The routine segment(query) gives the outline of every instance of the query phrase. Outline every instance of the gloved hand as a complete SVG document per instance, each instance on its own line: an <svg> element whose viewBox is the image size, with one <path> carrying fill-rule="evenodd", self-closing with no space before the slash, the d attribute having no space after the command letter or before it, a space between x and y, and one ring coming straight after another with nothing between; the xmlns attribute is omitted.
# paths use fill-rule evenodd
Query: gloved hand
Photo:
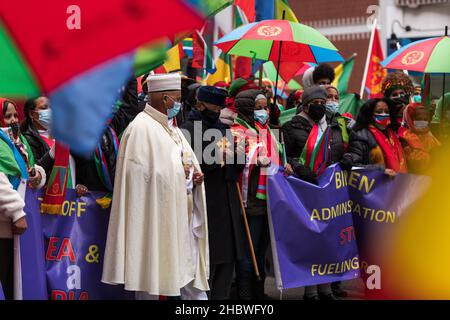
<svg viewBox="0 0 450 320"><path fill-rule="evenodd" d="M343 170L347 170L350 171L352 169L353 163L352 159L350 154L345 154L340 162L341 167Z"/></svg>

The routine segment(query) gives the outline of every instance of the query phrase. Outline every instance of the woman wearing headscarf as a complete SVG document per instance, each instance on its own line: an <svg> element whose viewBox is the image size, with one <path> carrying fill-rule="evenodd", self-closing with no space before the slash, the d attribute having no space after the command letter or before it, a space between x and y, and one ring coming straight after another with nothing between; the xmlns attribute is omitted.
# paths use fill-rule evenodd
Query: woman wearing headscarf
<svg viewBox="0 0 450 320"><path fill-rule="evenodd" d="M426 172L427 168L429 168L432 158L432 152L441 145L438 140L434 137L429 128L429 122L430 118L428 110L426 107L418 103L412 103L407 106L404 113L403 125L399 130L399 138L403 145L404 152L407 162L409 172L419 174Z"/></svg>
<svg viewBox="0 0 450 320"><path fill-rule="evenodd" d="M25 139L20 133L18 122L18 115L16 106L14 102L6 99L0 98L0 211L0 279L7 299L13 299L13 234L20 235L26 230L27 226L25 215L23 211L24 205L23 196L17 190L24 194L24 181L28 180L28 185L33 188L40 188L45 184L46 176L45 172L42 167L35 165L33 155L29 146Z"/></svg>
<svg viewBox="0 0 450 320"><path fill-rule="evenodd" d="M35 163L35 159L31 148L27 141L20 131L17 107L13 101L2 98L0 98L0 125L2 132L2 137L3 145L0 166L0 170L8 175L11 182L14 188L18 187L21 178L28 180L29 185L34 188L40 188L45 184L46 174L43 168ZM26 166L22 167L22 162Z"/></svg>
<svg viewBox="0 0 450 320"><path fill-rule="evenodd" d="M359 166L371 169L384 171L388 175L393 176L397 173L407 173L408 169L402 146L397 136L396 130L397 112L397 108L394 108L391 101L385 98L379 99L369 99L361 109L350 137L349 150L344 156L342 163L344 168L349 169L353 166Z"/></svg>
<svg viewBox="0 0 450 320"><path fill-rule="evenodd" d="M247 90L241 92L236 96L235 103L236 111L238 115L231 129L237 143L242 146L245 140L245 163L239 176L239 183L242 196L243 204L246 209L249 227L254 248L258 267L262 281L258 281L255 276L255 270L252 262L249 245L246 246L246 258L238 263L237 274L239 298L247 300L264 298L265 262L266 253L270 242L267 212L267 202L266 189L268 168L272 165L278 166L283 164L282 148L268 125L269 116L266 97L261 90Z"/></svg>
<svg viewBox="0 0 450 320"><path fill-rule="evenodd" d="M413 84L411 79L408 75L401 71L397 70L397 71L389 73L386 76L383 80L381 90L384 97L390 99L392 112L393 112L395 117L392 123L392 128L398 130L401 124L403 117L403 112L406 106L409 104L411 96L414 92Z"/></svg>

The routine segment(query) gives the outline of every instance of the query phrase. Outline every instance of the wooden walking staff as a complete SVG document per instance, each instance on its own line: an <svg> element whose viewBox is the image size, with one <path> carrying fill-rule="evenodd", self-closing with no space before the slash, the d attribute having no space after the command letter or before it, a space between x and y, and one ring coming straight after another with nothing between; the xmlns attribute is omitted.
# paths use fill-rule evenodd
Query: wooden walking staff
<svg viewBox="0 0 450 320"><path fill-rule="evenodd" d="M258 266L254 249L248 222L245 208L243 202L242 196L239 184L239 182L236 182L236 186L238 193L241 208L243 217L244 218L244 222L246 233L248 239L250 251L251 253L252 261L255 271L256 276L258 281L259 281L263 280L261 279Z"/></svg>

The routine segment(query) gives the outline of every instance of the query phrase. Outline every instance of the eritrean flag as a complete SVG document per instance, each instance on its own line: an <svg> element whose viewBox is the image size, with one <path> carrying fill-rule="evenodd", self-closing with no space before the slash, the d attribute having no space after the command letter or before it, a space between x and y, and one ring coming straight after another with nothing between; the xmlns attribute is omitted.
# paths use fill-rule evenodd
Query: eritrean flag
<svg viewBox="0 0 450 320"><path fill-rule="evenodd" d="M105 3L101 1L83 0L71 1L67 0L49 1L21 0L23 1L0 1L0 96L19 98L26 98L43 94L49 96L53 112L52 131L56 139L68 145L71 151L83 155L90 155L94 149L103 132L110 109L117 97L121 86L135 73L133 69L135 53L137 48L151 41L200 27L205 20L181 0L147 1L134 1L110 0Z"/></svg>
<svg viewBox="0 0 450 320"><path fill-rule="evenodd" d="M212 74L216 71L216 67L213 60L211 52L208 47L201 33L197 30L192 34L193 44L193 54L192 67L202 69L207 71L208 73Z"/></svg>
<svg viewBox="0 0 450 320"><path fill-rule="evenodd" d="M365 81L365 89L369 96L369 98L377 98L382 97L381 88L382 80L386 75L386 71L381 64L384 58L384 56L378 31L375 27L372 42L370 45L371 50L369 51L369 55L370 59L367 68L367 75Z"/></svg>

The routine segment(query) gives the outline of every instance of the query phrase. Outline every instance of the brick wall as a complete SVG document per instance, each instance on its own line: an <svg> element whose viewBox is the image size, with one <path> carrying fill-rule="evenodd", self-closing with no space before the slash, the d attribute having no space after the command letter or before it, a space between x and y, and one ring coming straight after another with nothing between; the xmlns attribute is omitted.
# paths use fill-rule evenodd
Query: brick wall
<svg viewBox="0 0 450 320"><path fill-rule="evenodd" d="M370 5L378 4L378 0L341 0L337 1L323 0L288 0L291 6L300 21L310 25L314 25L320 22L328 25L332 20L337 26L349 23L361 23L370 15L365 12ZM349 85L349 91L359 93L366 59L369 41L369 34L358 36L342 36L338 38L333 36L329 38L338 49L343 57L347 59L355 52L357 55L351 79Z"/></svg>

